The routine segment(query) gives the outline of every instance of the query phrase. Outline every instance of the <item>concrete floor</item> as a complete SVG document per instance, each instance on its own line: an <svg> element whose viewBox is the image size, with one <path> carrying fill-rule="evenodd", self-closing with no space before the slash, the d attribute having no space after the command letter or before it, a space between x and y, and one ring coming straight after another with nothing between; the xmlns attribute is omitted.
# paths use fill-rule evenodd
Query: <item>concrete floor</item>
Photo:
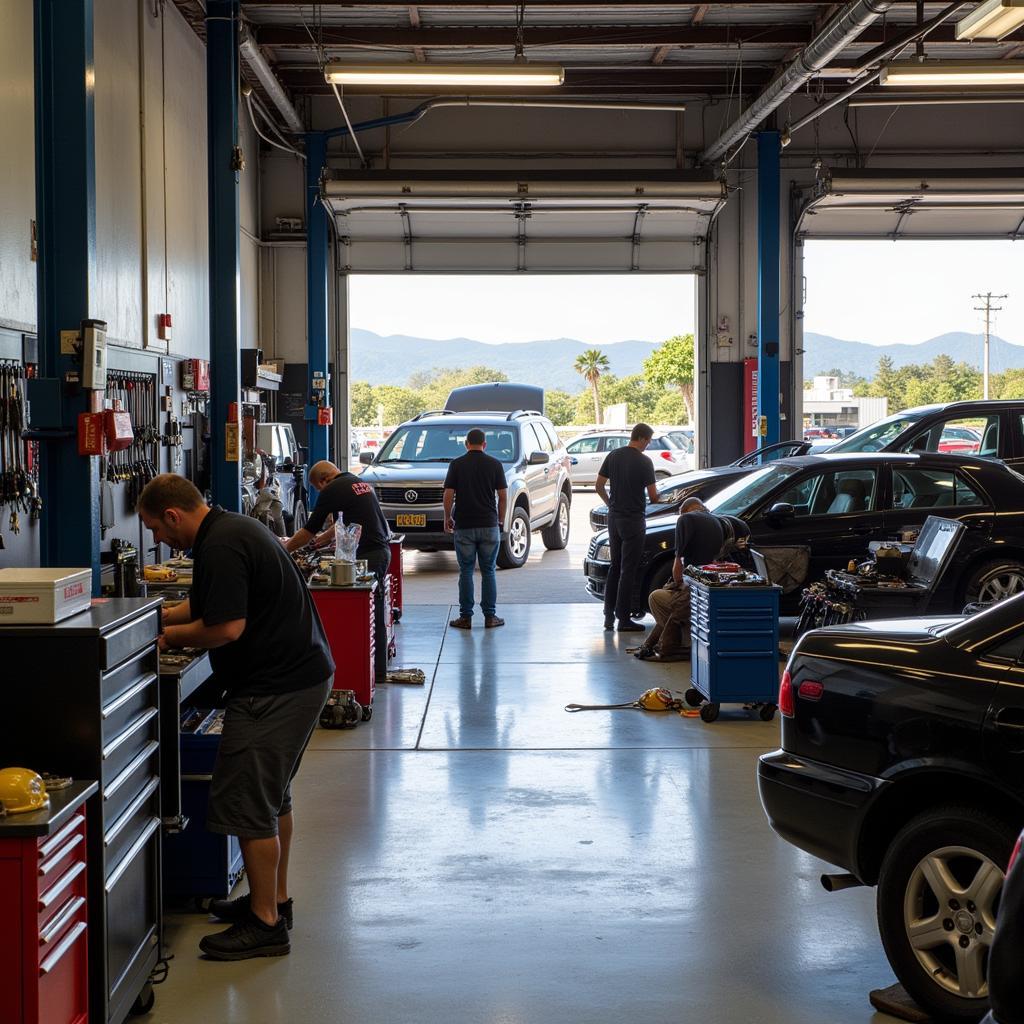
<svg viewBox="0 0 1024 1024"><path fill-rule="evenodd" d="M563 704L629 701L651 685L683 689L688 665L644 665L623 653L637 637L603 633L600 606L575 590L577 604L555 604L531 568L499 575L508 626L466 633L445 628L456 583L450 568L411 574L406 596L447 586L445 603L412 603L399 627L399 664L426 669L427 686L379 686L373 720L350 732L316 731L295 786L297 831L292 877L296 919L290 957L223 965L198 958L196 944L213 926L204 915L169 914L166 935L175 959L149 1020L177 1024L371 1024L523 1024L633 1022L650 1024L884 1024L867 1003L868 990L893 981L877 936L871 891L825 894L817 880L825 866L774 837L756 799L755 767L758 754L777 745L779 726L728 708L717 723L634 711L564 713ZM554 554L581 580L579 552Z"/></svg>

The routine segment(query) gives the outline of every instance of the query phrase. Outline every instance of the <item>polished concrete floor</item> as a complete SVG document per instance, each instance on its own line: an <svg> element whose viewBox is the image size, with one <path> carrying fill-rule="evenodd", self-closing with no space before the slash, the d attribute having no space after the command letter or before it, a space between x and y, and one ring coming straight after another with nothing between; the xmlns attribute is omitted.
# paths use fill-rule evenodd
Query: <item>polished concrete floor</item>
<svg viewBox="0 0 1024 1024"><path fill-rule="evenodd" d="M893 980L876 933L871 892L824 893L817 879L824 865L779 841L766 825L756 794L755 758L777 744L778 727L729 708L716 723L634 711L563 712L563 704L626 702L651 685L683 689L686 666L640 664L622 651L636 636L604 634L597 603L508 606L504 630L448 630L449 605L413 605L400 626L400 664L425 668L427 686L380 686L373 719L350 732L317 730L295 787L297 829L292 876L296 920L290 957L229 964L203 961L195 945L214 926L201 914L170 914L166 934L174 956L168 981L159 988L151 1021L210 1024L604 1024L881 1024L891 1019L872 1013L866 993Z"/></svg>

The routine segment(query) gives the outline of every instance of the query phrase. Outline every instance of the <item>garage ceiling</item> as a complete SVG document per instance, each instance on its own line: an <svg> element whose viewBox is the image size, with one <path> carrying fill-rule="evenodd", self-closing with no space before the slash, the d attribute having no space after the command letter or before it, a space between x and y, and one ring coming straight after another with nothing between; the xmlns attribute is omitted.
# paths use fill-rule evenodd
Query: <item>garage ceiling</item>
<svg viewBox="0 0 1024 1024"><path fill-rule="evenodd" d="M998 169L988 172L882 171L826 171L800 215L797 231L798 238L839 239L924 239L947 238L982 239L1024 239L1024 169Z"/></svg>

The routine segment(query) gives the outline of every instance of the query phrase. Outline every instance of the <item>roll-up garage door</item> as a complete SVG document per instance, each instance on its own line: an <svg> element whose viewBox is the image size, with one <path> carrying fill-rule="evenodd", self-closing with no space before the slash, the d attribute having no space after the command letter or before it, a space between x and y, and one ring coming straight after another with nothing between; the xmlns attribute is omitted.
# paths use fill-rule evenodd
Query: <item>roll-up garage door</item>
<svg viewBox="0 0 1024 1024"><path fill-rule="evenodd" d="M357 174L333 172L324 177L321 196L335 219L341 244L339 261L351 272L504 273L513 272L554 273L687 273L703 271L705 237L726 196L725 185L707 176L682 172L668 174L658 171L627 178L622 172L593 173L579 179L533 171L521 178L480 174L419 176L390 172Z"/></svg>
<svg viewBox="0 0 1024 1024"><path fill-rule="evenodd" d="M1024 169L999 168L986 171L912 171L908 170L826 171L800 215L796 234L801 238L842 239L922 239L945 238L980 239L1024 239Z"/></svg>

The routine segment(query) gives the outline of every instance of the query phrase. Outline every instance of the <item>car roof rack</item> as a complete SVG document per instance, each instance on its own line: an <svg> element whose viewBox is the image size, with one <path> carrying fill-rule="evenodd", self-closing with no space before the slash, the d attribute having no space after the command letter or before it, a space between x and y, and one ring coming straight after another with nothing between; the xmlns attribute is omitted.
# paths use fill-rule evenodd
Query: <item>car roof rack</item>
<svg viewBox="0 0 1024 1024"><path fill-rule="evenodd" d="M507 416L507 421L511 421L518 418L531 415L543 416L543 413L537 410L525 409L520 409L509 413Z"/></svg>
<svg viewBox="0 0 1024 1024"><path fill-rule="evenodd" d="M423 418L435 416L452 415L456 414L451 410L443 409L441 410L426 411L418 414L411 419L410 422L415 422Z"/></svg>

